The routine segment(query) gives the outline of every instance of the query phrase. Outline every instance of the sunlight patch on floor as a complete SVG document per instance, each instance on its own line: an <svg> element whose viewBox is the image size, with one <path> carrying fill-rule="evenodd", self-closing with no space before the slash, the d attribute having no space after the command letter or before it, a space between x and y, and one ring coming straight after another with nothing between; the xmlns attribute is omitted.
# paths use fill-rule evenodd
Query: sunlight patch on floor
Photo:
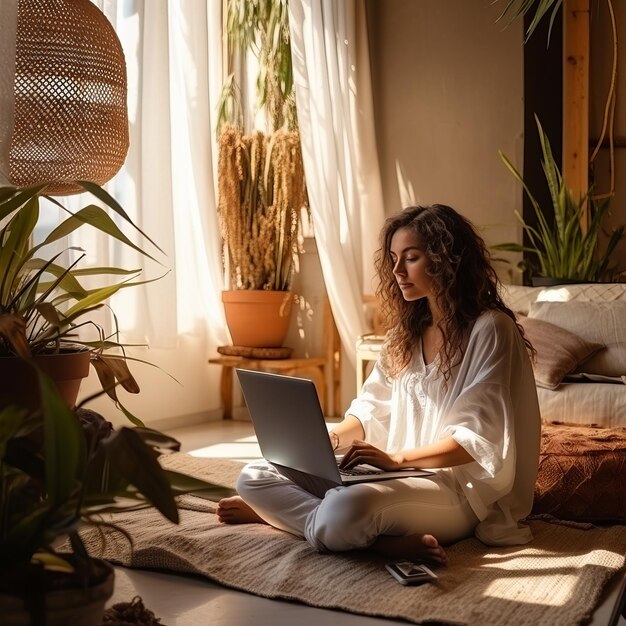
<svg viewBox="0 0 626 626"><path fill-rule="evenodd" d="M524 603L525 601L520 591L524 586L535 587L538 575L542 576L542 586L544 590L541 600L541 606L565 606L576 591L576 585L578 581L578 574L567 576L560 574L552 576L544 573L525 576L513 576L509 575L493 582L485 589L484 596L498 598L518 603ZM531 604L538 604L536 596Z"/></svg>
<svg viewBox="0 0 626 626"><path fill-rule="evenodd" d="M182 429L177 432L173 430L172 435L179 438L184 444L183 450L191 456L205 458L213 458L230 459L247 462L263 458L254 433L242 435L241 428L252 430L252 423L244 424L234 422L226 423L221 423L214 423L207 427L200 426ZM337 420L326 419L326 428L330 430L337 425Z"/></svg>
<svg viewBox="0 0 626 626"><path fill-rule="evenodd" d="M249 436L234 441L217 443L188 451L191 456L205 458L215 458L230 459L244 461L250 461L258 459L262 456L255 436Z"/></svg>

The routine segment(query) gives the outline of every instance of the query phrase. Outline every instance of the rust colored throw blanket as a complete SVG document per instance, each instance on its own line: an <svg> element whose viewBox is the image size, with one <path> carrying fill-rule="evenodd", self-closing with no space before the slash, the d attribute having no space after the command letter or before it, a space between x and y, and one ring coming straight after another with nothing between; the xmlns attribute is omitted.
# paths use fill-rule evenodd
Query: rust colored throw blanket
<svg viewBox="0 0 626 626"><path fill-rule="evenodd" d="M337 554L318 554L303 540L265 525L256 524L229 526L220 524L214 514L215 506L212 502L193 496L180 497L181 523L173 526L152 509L110 517L133 537L132 548L124 537L107 529L104 548L100 531L87 529L83 533L90 552L129 567L148 568L202 575L223 585L269 598L293 600L313 606L381 617L401 619L418 624L431 623L484 626L507 624L541 626L572 626L586 622L593 611L606 582L625 566L626 526L596 528L579 524L562 525L536 520L530 522L535 538L529 545L503 548L487 547L472 537L448 548L449 566L436 569L439 581L416 587L403 587L388 574L380 557L366 551ZM167 468L203 477L231 487L242 465L232 461L196 458L181 453L161 458Z"/></svg>
<svg viewBox="0 0 626 626"><path fill-rule="evenodd" d="M562 519L598 523L626 523L626 428L605 428L544 424L542 428L542 435L539 472L535 490L534 513L546 513Z"/></svg>

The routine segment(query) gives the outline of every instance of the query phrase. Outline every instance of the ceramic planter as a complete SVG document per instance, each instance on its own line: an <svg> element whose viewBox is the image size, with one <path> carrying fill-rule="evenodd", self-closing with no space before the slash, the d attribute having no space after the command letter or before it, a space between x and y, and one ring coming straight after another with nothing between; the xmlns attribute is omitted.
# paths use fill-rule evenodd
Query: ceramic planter
<svg viewBox="0 0 626 626"><path fill-rule="evenodd" d="M548 277L538 276L533 276L531 279L532 287L544 287L560 285L575 284L579 284L584 283L589 281L584 281L577 279L568 279Z"/></svg>
<svg viewBox="0 0 626 626"><path fill-rule="evenodd" d="M89 375L90 350L83 349L63 352L56 354L46 354L34 356L34 361L56 384L61 396L69 408L74 408L82 379ZM38 402L38 390L36 376L32 367L18 357L0 357L0 404L0 408L13 403L19 399L28 406L36 406Z"/></svg>
<svg viewBox="0 0 626 626"><path fill-rule="evenodd" d="M235 290L221 292L227 324L233 341L233 345L258 348L267 347L281 347L288 331L293 301L293 293L285 291L255 290Z"/></svg>

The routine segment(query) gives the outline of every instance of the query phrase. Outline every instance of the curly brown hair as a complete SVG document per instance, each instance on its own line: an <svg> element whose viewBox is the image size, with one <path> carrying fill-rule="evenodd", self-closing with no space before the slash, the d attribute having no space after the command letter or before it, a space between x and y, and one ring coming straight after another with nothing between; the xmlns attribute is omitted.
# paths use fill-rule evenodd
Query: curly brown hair
<svg viewBox="0 0 626 626"><path fill-rule="evenodd" d="M430 206L410 207L387 219L380 233L380 247L374 257L379 283L376 293L380 303L382 317L389 330L382 355L382 365L388 375L395 376L409 364L413 356L416 342L432 322L432 316L426 297L412 302L404 299L393 272L393 264L390 254L392 236L401 228L411 229L416 235L427 260L426 274L430 277L433 293L443 316L437 324L443 338L443 345L439 368L447 383L454 365L460 362L473 322L486 310L501 310L514 321L529 350L534 351L515 315L504 303L499 293L500 282L491 264L490 255L483 239L476 231L472 223L449 206L436 204Z"/></svg>

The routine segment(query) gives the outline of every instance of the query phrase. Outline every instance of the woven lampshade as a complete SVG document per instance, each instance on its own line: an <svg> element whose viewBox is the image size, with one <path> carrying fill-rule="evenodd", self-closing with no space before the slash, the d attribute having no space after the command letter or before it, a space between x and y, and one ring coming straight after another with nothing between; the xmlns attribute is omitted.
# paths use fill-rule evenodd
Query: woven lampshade
<svg viewBox="0 0 626 626"><path fill-rule="evenodd" d="M21 187L38 183L54 181L45 192L55 195L65 195L82 191L80 187L64 181L87 180L103 184L118 172L125 160L129 146L126 67L122 47L113 28L101 11L88 0L18 0L15 57L14 110L14 125L9 154L9 173L12 184Z"/></svg>

